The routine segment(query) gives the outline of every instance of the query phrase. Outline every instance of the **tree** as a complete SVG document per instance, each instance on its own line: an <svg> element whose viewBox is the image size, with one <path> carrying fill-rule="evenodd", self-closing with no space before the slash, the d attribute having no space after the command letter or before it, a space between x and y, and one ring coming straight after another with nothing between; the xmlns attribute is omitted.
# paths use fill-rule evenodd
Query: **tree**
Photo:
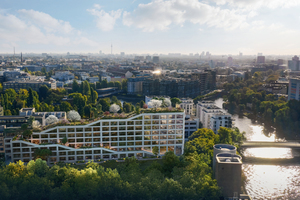
<svg viewBox="0 0 300 200"><path fill-rule="evenodd" d="M115 83L113 81L109 81L111 82L108 82L108 87L115 87Z"/></svg>
<svg viewBox="0 0 300 200"><path fill-rule="evenodd" d="M123 89L126 93L127 91L127 85L128 79L123 79L121 85L122 83L122 91Z"/></svg>
<svg viewBox="0 0 300 200"><path fill-rule="evenodd" d="M41 127L41 125L39 121L36 120L32 122L32 128L37 129Z"/></svg>
<svg viewBox="0 0 300 200"><path fill-rule="evenodd" d="M116 104L112 104L110 107L110 110L108 111L115 113L116 113L120 110L120 106Z"/></svg>
<svg viewBox="0 0 300 200"><path fill-rule="evenodd" d="M148 103L149 107L151 107L157 109L158 108L162 105L162 101L160 100L153 99L149 101L151 102Z"/></svg>
<svg viewBox="0 0 300 200"><path fill-rule="evenodd" d="M152 152L156 157L159 153L159 148L157 146L153 146L155 147L152 147Z"/></svg>
<svg viewBox="0 0 300 200"><path fill-rule="evenodd" d="M32 135L32 131L27 129L28 130L24 130L22 134L24 138L25 137L26 138Z"/></svg>
<svg viewBox="0 0 300 200"><path fill-rule="evenodd" d="M162 103L162 106L165 107L170 107L172 105L170 99L165 98Z"/></svg>
<svg viewBox="0 0 300 200"><path fill-rule="evenodd" d="M64 137L61 142L63 143L61 144L66 144L68 141L67 137Z"/></svg>
<svg viewBox="0 0 300 200"><path fill-rule="evenodd" d="M97 102L98 96L97 90L96 92L92 87L91 89L91 96L90 99L92 104L93 102L93 104Z"/></svg>
<svg viewBox="0 0 300 200"><path fill-rule="evenodd" d="M34 94L32 89L30 87L28 91L29 94L27 100L27 105L28 107L32 107L34 104Z"/></svg>
<svg viewBox="0 0 300 200"><path fill-rule="evenodd" d="M8 88L10 89L6 89L5 91L5 95L6 93L8 97L8 101L12 102L16 99L17 95L17 94L14 89Z"/></svg>
<svg viewBox="0 0 300 200"><path fill-rule="evenodd" d="M32 173L37 175L39 177L44 177L48 171L49 169L49 167L46 162L41 159L38 159L34 160L36 161L32 160L27 164L27 170Z"/></svg>
<svg viewBox="0 0 300 200"><path fill-rule="evenodd" d="M107 88L108 86L108 84L107 79L105 79L101 81L101 88Z"/></svg>
<svg viewBox="0 0 300 200"><path fill-rule="evenodd" d="M82 115L83 113L83 109L85 106L87 102L87 98L84 94L84 96L80 93L73 93L69 95L69 96L73 98L73 105L77 107L75 108L77 108L79 113Z"/></svg>
<svg viewBox="0 0 300 200"><path fill-rule="evenodd" d="M178 98L174 97L172 99L171 97L172 107L176 107L176 104L180 104L181 102L182 101Z"/></svg>
<svg viewBox="0 0 300 200"><path fill-rule="evenodd" d="M53 115L49 115L45 120L46 124L48 125L57 123L59 121L57 117Z"/></svg>
<svg viewBox="0 0 300 200"><path fill-rule="evenodd" d="M73 80L72 87L73 94L74 93L79 92L79 89L80 87L77 81L75 80Z"/></svg>
<svg viewBox="0 0 300 200"><path fill-rule="evenodd" d="M59 109L60 107L60 111L68 112L68 111L72 110L72 107L70 103L66 101L64 101L60 104Z"/></svg>
<svg viewBox="0 0 300 200"><path fill-rule="evenodd" d="M47 98L47 96L49 89L46 85L42 85L39 89L39 93L40 101L42 101Z"/></svg>
<svg viewBox="0 0 300 200"><path fill-rule="evenodd" d="M131 108L132 108L132 104L130 103L124 102L123 105L123 111L126 113L128 113L132 111Z"/></svg>
<svg viewBox="0 0 300 200"><path fill-rule="evenodd" d="M115 87L119 88L117 89L120 90L122 89L122 85L119 81L115 81L114 86Z"/></svg>
<svg viewBox="0 0 300 200"><path fill-rule="evenodd" d="M81 120L81 116L80 115L77 111L73 110L69 111L67 114L67 118L71 121L80 121Z"/></svg>
<svg viewBox="0 0 300 200"><path fill-rule="evenodd" d="M110 106L109 102L105 99L100 99L99 102L100 105L101 103L102 109L104 112L106 111L109 111L110 107Z"/></svg>
<svg viewBox="0 0 300 200"><path fill-rule="evenodd" d="M53 155L52 154L52 151L48 149L36 149L34 152L34 158L36 159L40 158L47 161L49 156Z"/></svg>
<svg viewBox="0 0 300 200"><path fill-rule="evenodd" d="M20 89L19 92L19 94L18 95L20 100L25 101L26 101L29 95L28 90L24 89Z"/></svg>
<svg viewBox="0 0 300 200"><path fill-rule="evenodd" d="M86 80L82 83L83 87L82 91L83 95L90 96L91 94L91 90L90 85L87 80Z"/></svg>
<svg viewBox="0 0 300 200"><path fill-rule="evenodd" d="M231 134L231 130L229 128L221 127L220 128L218 131L219 138L219 142L223 144L230 144L232 145L233 143Z"/></svg>
<svg viewBox="0 0 300 200"><path fill-rule="evenodd" d="M90 118L91 116L91 110L92 106L89 104L85 106L84 109L84 115L86 118Z"/></svg>
<svg viewBox="0 0 300 200"><path fill-rule="evenodd" d="M46 75L47 72L45 67L42 67L41 72L44 74L42 75Z"/></svg>

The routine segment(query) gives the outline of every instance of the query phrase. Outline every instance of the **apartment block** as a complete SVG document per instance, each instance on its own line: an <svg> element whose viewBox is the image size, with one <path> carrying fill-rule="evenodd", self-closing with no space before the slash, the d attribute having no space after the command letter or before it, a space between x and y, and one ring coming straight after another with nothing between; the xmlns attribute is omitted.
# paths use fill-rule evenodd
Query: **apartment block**
<svg viewBox="0 0 300 200"><path fill-rule="evenodd" d="M210 119L210 127L208 127L212 130L217 134L220 127L231 128L232 126L232 121L231 116L232 115L221 112L216 114L215 115L214 113Z"/></svg>
<svg viewBox="0 0 300 200"><path fill-rule="evenodd" d="M4 82L3 85L3 90L5 90L11 88L15 90L17 92L21 89L27 89L31 88L36 91L39 91L39 89L42 85L46 85L47 86L51 89L56 89L56 81L43 81L29 80L25 80L23 81L12 81Z"/></svg>
<svg viewBox="0 0 300 200"><path fill-rule="evenodd" d="M179 100L181 100L181 102L180 107L185 110L185 114L188 115L193 115L193 111L194 105L193 99L189 98L184 98Z"/></svg>
<svg viewBox="0 0 300 200"><path fill-rule="evenodd" d="M202 124L203 128L208 128L212 130L217 134L220 127L232 128L232 120L231 115L226 113L220 108L215 105L214 102L210 101L199 101L197 105L196 114Z"/></svg>
<svg viewBox="0 0 300 200"><path fill-rule="evenodd" d="M185 120L183 110L176 112L152 113L144 113L123 119L103 119L84 125L80 125L58 126L44 130L40 132L34 132L29 140L25 141L16 139L10 141L9 147L6 156L10 157L13 162L20 160L24 162L28 162L34 158L34 153L35 149L48 149L52 151L52 155L48 158L50 162L59 162L57 161L70 162L104 159L114 159L134 156L138 157L151 156L153 147L158 146L160 156L168 151L172 151L177 155L182 155L184 147L184 130ZM64 146L61 142L66 137L68 141Z"/></svg>

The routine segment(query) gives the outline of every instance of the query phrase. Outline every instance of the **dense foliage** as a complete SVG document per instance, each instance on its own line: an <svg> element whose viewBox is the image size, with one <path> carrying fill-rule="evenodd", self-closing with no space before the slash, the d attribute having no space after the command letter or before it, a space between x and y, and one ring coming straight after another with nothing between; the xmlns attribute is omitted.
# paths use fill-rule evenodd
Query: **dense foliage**
<svg viewBox="0 0 300 200"><path fill-rule="evenodd" d="M138 161L134 158L126 158L124 162L109 161L99 164L93 162L89 162L84 165L75 165L59 163L50 168L45 161L39 159L31 161L25 166L21 161L4 166L0 170L0 192L1 200L12 199L42 199L46 200L51 199L118 199L136 199L145 200L149 199L194 200L209 200L220 199L221 194L216 182L212 177L212 170L211 166L212 156L212 148L215 143L228 143L235 144L240 142L243 134L236 129L221 128L219 135L214 134L212 130L206 129L200 129L192 135L189 142L187 142L184 155L177 157L172 151L168 152L159 160ZM37 158L46 159L51 152L35 152Z"/></svg>
<svg viewBox="0 0 300 200"><path fill-rule="evenodd" d="M284 137L287 139L294 139L299 137L300 127L300 102L295 100L286 101L285 97L281 97L277 98L272 94L268 94L264 91L260 89L262 85L266 82L271 82L278 78L278 72L256 72L252 78L250 77L242 82L239 78L232 83L228 83L224 85L224 89L228 92L227 96L224 99L228 101L223 106L230 111L232 111L240 113L244 113L248 112L250 117L260 120L269 126L273 126L277 128L277 135L280 137Z"/></svg>

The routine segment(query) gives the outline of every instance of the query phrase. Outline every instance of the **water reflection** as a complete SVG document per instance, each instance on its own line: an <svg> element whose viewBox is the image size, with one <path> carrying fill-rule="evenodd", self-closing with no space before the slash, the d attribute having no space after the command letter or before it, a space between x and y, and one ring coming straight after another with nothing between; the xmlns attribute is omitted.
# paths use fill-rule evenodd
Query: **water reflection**
<svg viewBox="0 0 300 200"><path fill-rule="evenodd" d="M246 189L248 193L254 199L290 199L296 196L292 194L299 191L299 187L297 185L298 179L297 175L299 174L299 167L280 166L266 165L243 165L243 170L247 179Z"/></svg>
<svg viewBox="0 0 300 200"><path fill-rule="evenodd" d="M270 165L257 165L243 164L243 170L247 180L245 187L247 191L253 199L264 200L273 200L277 199L292 200L296 199L300 200L300 179L299 175L300 169L299 165L288 166ZM263 126L248 118L243 116L233 115L234 125L242 131L246 132L246 137L248 141L277 141L276 134L269 129L267 131ZM295 155L300 156L300 152L286 148L249 148L244 151L244 155L248 157L271 158L293 158ZM223 99L219 99L215 101L217 106L222 107Z"/></svg>

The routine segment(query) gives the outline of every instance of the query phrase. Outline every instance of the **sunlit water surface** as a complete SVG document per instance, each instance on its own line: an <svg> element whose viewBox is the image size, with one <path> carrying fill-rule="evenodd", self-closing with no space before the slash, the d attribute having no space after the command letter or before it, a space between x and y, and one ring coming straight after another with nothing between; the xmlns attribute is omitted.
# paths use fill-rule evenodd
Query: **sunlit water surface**
<svg viewBox="0 0 300 200"><path fill-rule="evenodd" d="M293 164L292 166L266 165L257 165L243 164L243 171L246 178L245 188L248 194L254 199L264 200L266 199L270 200L277 199L292 200L296 199L300 200L300 163L298 164ZM263 132L263 126L259 124L254 123L249 119L245 117L239 118L237 114L233 116L234 121L234 125L240 129L240 131L246 131L246 136L248 141L276 141L276 135L272 133L266 136ZM247 157L272 158L293 158L292 150L288 148L249 148L244 151L244 155ZM215 101L218 107L222 107L223 101L222 99L219 99Z"/></svg>

